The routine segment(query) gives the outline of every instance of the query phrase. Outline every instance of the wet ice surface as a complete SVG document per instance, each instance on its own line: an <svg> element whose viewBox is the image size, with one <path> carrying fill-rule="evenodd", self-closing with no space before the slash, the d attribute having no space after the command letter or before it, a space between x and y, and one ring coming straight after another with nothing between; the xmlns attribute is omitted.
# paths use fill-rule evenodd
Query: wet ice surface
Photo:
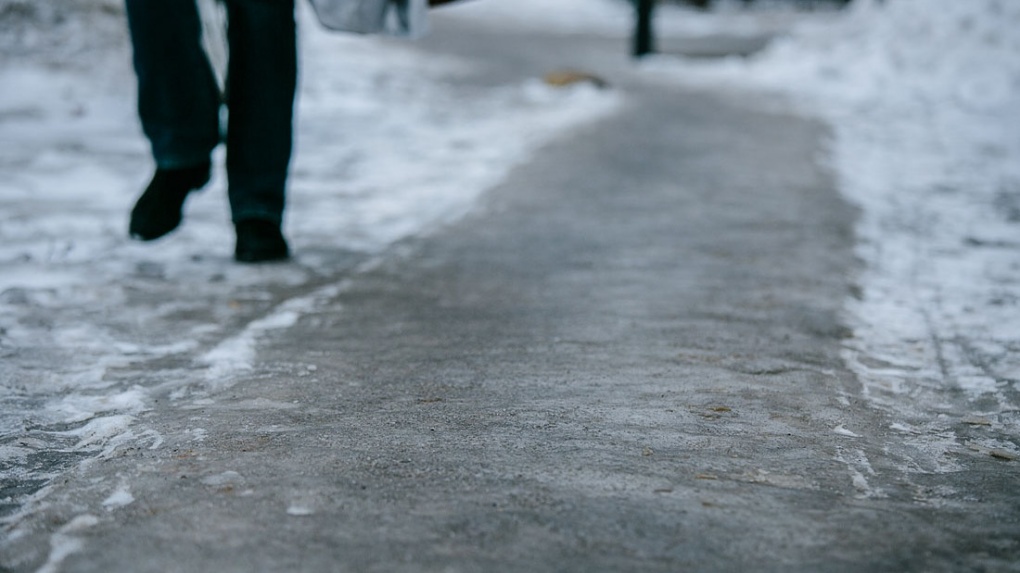
<svg viewBox="0 0 1020 573"><path fill-rule="evenodd" d="M537 146L575 125L610 113L618 103L615 96L583 86L558 91L534 81L467 91L446 80L472 72L469 62L422 56L410 43L324 34L301 7L302 76L290 201L285 227L297 257L292 263L245 267L232 262L233 235L226 203L224 173L217 171L210 187L188 199L184 228L153 245L126 240L127 212L151 173L150 159L134 113L134 80L120 3L100 0L58 9L61 3L41 2L25 12L22 23L7 21L0 63L0 197L0 518L7 518L60 471L99 460L123 446L158 448L164 439L139 418L161 400L185 404L208 399L230 385L231 376L254 366L257 340L269 332L286 328L335 293L345 275L405 238L424 233L467 212L480 195ZM127 503L128 492L109 503Z"/></svg>
<svg viewBox="0 0 1020 573"><path fill-rule="evenodd" d="M1001 449L1006 457L1020 453L1020 130L1020 4L993 0L901 0L887 3L859 0L844 17L806 23L755 58L708 65L669 58L652 59L646 66L649 72L671 75L678 81L783 94L801 110L822 117L834 131L828 158L846 198L861 208L857 252L864 265L857 279L861 293L847 301L847 318L855 333L843 352L848 363L860 377L867 399L903 422L892 428L923 452L937 472L956 468L948 451Z"/></svg>

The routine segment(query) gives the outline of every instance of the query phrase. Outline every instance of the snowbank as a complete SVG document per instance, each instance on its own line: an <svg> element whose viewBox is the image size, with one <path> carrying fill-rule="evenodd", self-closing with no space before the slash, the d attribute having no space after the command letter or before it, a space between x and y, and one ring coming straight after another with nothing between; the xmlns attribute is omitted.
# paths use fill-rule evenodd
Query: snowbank
<svg viewBox="0 0 1020 573"><path fill-rule="evenodd" d="M679 81L770 90L784 95L827 120L833 128L832 165L847 198L861 207L858 251L865 265L859 280L864 295L847 305L856 334L845 355L861 377L870 398L908 416L958 406L987 414L1014 412L1020 375L1020 236L1020 3L1007 0L857 0L843 17L806 23L755 58L710 64L655 58L646 67L671 73Z"/></svg>
<svg viewBox="0 0 1020 573"><path fill-rule="evenodd" d="M835 131L833 159L844 193L863 208L859 252L866 263L863 298L850 306L857 323L857 338L847 355L866 381L873 398L881 400L889 394L912 395L933 390L918 406L930 406L945 399L942 390L958 388L979 394L997 395L1000 410L1010 408L1005 393L1020 381L1020 304L1015 287L1020 277L1020 3L1000 0L893 0L884 4L859 0L844 21L810 29L780 43L756 61L736 66L749 82L786 91L809 103L831 121Z"/></svg>

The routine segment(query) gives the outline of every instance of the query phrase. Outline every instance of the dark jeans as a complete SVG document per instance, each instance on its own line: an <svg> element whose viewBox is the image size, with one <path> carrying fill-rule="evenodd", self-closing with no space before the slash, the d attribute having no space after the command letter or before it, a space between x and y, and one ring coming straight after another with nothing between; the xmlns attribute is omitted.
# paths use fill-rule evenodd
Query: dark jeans
<svg viewBox="0 0 1020 573"><path fill-rule="evenodd" d="M210 64L201 44L201 23L195 0L125 0L134 53L134 64L139 83L138 110L158 168L180 168L206 163L221 138L220 107L225 102L230 113L226 134L229 195L233 220L262 219L280 223L283 211L287 173L292 147L292 123L297 70L294 0L224 0L228 18L229 60L226 83L226 97L221 96Z"/></svg>

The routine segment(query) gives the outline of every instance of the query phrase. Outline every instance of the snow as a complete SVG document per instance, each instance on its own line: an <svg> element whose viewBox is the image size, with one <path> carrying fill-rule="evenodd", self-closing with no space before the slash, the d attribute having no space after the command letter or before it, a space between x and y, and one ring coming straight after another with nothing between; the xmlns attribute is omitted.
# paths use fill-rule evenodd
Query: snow
<svg viewBox="0 0 1020 573"><path fill-rule="evenodd" d="M201 483L208 486L220 488L227 487L234 487L242 485L245 483L244 477L239 473L235 471L226 471L222 473L202 478Z"/></svg>
<svg viewBox="0 0 1020 573"><path fill-rule="evenodd" d="M993 414L1016 411L1015 396L1020 380L1020 302L1015 290L1020 278L1020 54L1020 3L1001 0L856 0L844 15L808 20L756 57L708 63L663 57L648 60L646 71L671 75L675 81L726 89L755 90L782 95L802 113L816 114L831 126L830 163L844 196L862 209L857 227L861 298L847 300L847 315L855 334L844 353L873 403L909 418L956 406L966 409L990 398L995 406L981 406Z"/></svg>
<svg viewBox="0 0 1020 573"><path fill-rule="evenodd" d="M70 452L65 463L89 463L134 440L159 448L164 438L138 419L161 395L185 405L198 404L255 365L258 339L288 327L337 292L335 285L322 285L377 258L401 240L426 233L466 214L483 194L544 143L576 126L610 114L620 104L616 95L586 86L558 90L530 80L466 92L450 80L474 71L469 61L423 54L409 41L328 33L319 28L305 3L299 3L301 70L295 150L285 228L298 259L285 265L241 266L230 261L233 244L222 167L215 172L211 186L188 200L185 226L172 236L150 245L127 240L127 212L152 173L151 159L135 113L135 85L121 1L0 0L0 150L0 429L0 437L23 437L0 451L0 463L24 461L31 450ZM4 472L11 479L46 479L67 468L59 465L36 471L21 463ZM206 44L214 64L223 65L222 34L207 33ZM159 376L146 377L148 361L162 361ZM217 10L205 10L208 20L218 18Z"/></svg>
<svg viewBox="0 0 1020 573"><path fill-rule="evenodd" d="M102 506L108 510L112 510L121 508L131 504L135 501L133 494L131 494L129 486L125 484L122 484L102 502Z"/></svg>
<svg viewBox="0 0 1020 573"><path fill-rule="evenodd" d="M69 534L82 532L99 524L99 519L93 515L85 514L76 517L63 526L59 530L51 539L51 549L46 562L38 569L36 573L58 573L63 562L71 555L83 549L84 541L80 538Z"/></svg>
<svg viewBox="0 0 1020 573"><path fill-rule="evenodd" d="M286 511L287 515L297 517L303 517L315 515L316 511L312 508L300 505L290 505Z"/></svg>
<svg viewBox="0 0 1020 573"><path fill-rule="evenodd" d="M317 306L336 297L341 289L341 285L328 285L306 296L288 299L268 315L251 322L239 333L225 340L199 358L201 362L209 365L205 378L217 389L223 389L229 385L233 375L253 369L256 358L256 346L260 338L270 331L286 329L294 325L302 316L312 313Z"/></svg>
<svg viewBox="0 0 1020 573"><path fill-rule="evenodd" d="M861 435L854 432L845 428L842 424L833 429L833 432L843 436L857 438L861 437Z"/></svg>

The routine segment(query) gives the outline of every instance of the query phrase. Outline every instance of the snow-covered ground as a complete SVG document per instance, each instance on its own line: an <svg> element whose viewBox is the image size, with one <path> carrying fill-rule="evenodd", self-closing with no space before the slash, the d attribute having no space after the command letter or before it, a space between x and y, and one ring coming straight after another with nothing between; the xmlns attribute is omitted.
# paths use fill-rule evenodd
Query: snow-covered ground
<svg viewBox="0 0 1020 573"><path fill-rule="evenodd" d="M798 109L825 119L833 130L829 159L845 198L861 207L857 251L863 263L860 297L847 301L847 314L855 336L846 346L845 358L863 382L867 399L900 417L896 428L908 436L921 435L917 445L932 449L933 459L955 440L950 429L962 419L989 423L1016 439L1020 437L1020 162L1020 3L1006 0L857 0L842 17L808 21L755 58L708 64L659 57L645 64L647 69L674 75L678 81L762 90L785 95ZM1019 451L1017 443L989 440L973 446Z"/></svg>
<svg viewBox="0 0 1020 573"><path fill-rule="evenodd" d="M396 243L463 215L481 194L538 146L578 124L610 114L619 102L617 96L585 85L556 90L535 79L465 94L445 79L472 72L469 62L423 55L406 41L330 34L317 27L306 4L299 9L302 72L296 144L286 229L298 258L291 264L249 267L232 264L233 233L226 204L225 174L217 172L210 187L188 201L184 228L155 244L137 244L126 239L127 213L151 174L151 161L135 115L134 80L120 0L0 0L0 173L0 477L17 492L41 483L69 464L88 463L129 442L156 448L162 438L137 420L158 395L177 400L200 400L236 372L250 367L257 338L269 330L284 328L337 288L334 282L356 264L364 265ZM159 377L137 378L145 363L159 364ZM215 32L207 39L214 60L221 59ZM281 291L287 291L288 302L275 309Z"/></svg>
<svg viewBox="0 0 1020 573"><path fill-rule="evenodd" d="M292 264L261 267L234 266L222 173L187 205L187 223L177 234L152 246L126 240L126 214L152 169L134 114L134 86L119 0L0 0L0 10L16 7L30 25L0 30L0 299L0 467L7 478L43 483L58 461L86 463L126 442L156 447L162 438L138 420L156 394L199 402L233 371L248 368L258 335L289 324L339 287L330 280L399 242L466 213L477 198L538 146L570 127L612 113L618 96L582 87L557 91L529 81L466 96L443 79L470 72L469 62L424 57L405 42L324 34L301 9L302 85L287 230L299 259ZM847 14L814 16L758 57L710 63L669 57L651 58L638 72L661 80L776 93L832 124L831 165L847 198L862 208L858 227L861 295L846 304L855 335L846 345L846 359L864 381L867 398L897 416L896 428L923 447L940 448L933 435L954 439L939 412L964 413L1019 435L1016 399L1020 373L1020 75L1020 3L1009 0L858 0ZM622 37L630 32L630 10L615 0L478 0L448 9L449 16L492 26L521 26ZM663 7L658 24L662 35L771 32L789 24L789 14L767 12L704 14ZM159 379L138 379L139 363L159 364ZM274 292L305 293L274 309ZM990 441L979 446L1017 451L1016 444ZM52 452L41 470L32 465L39 451ZM74 5L74 18L58 17Z"/></svg>

